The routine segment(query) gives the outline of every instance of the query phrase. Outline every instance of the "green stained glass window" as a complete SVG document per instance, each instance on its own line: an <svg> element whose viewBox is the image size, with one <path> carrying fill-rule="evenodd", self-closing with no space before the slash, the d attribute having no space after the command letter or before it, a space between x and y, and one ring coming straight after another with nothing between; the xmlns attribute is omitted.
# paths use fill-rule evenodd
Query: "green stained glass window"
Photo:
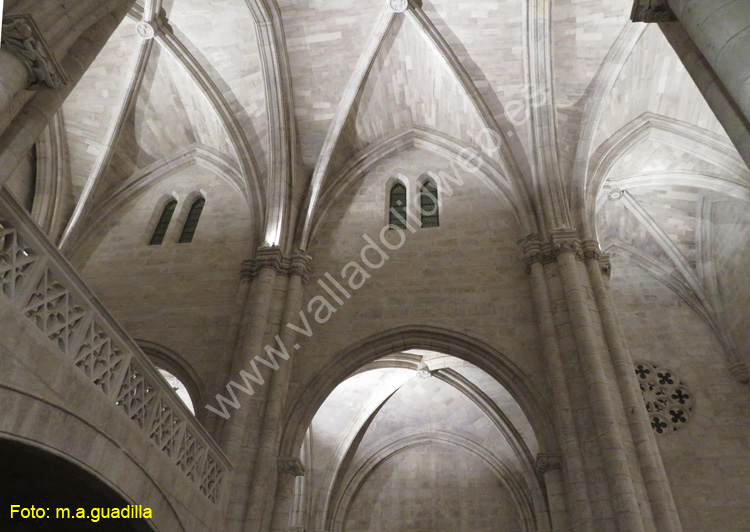
<svg viewBox="0 0 750 532"><path fill-rule="evenodd" d="M389 207L389 224L396 227L404 229L406 228L406 213L407 191L405 186L400 183L395 183L390 190Z"/></svg>
<svg viewBox="0 0 750 532"><path fill-rule="evenodd" d="M439 227L439 213L438 190L436 185L432 180L428 180L420 186L420 200L421 220L422 228Z"/></svg>
<svg viewBox="0 0 750 532"><path fill-rule="evenodd" d="M193 203L178 243L188 243L192 242L195 233L198 225L199 220L205 204L205 199L199 198Z"/></svg>
<svg viewBox="0 0 750 532"><path fill-rule="evenodd" d="M178 202L173 200L165 205L158 223L153 234L149 245L160 245L162 244Z"/></svg>

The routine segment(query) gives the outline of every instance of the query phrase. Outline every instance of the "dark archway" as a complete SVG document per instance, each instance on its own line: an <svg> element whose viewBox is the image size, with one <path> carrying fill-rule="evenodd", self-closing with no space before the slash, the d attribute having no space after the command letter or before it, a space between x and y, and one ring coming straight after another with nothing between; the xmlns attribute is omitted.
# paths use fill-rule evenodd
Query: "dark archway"
<svg viewBox="0 0 750 532"><path fill-rule="evenodd" d="M0 503L1 507L0 528L4 531L42 532L77 531L154 532L144 519L100 519L95 522L90 518L92 508L121 509L132 504L91 473L62 457L14 440L0 439ZM19 505L23 508L43 508L48 516L42 519L22 519L17 512L12 520L10 516L11 505ZM79 508L86 509L87 519L56 519L56 508L68 508L72 517Z"/></svg>

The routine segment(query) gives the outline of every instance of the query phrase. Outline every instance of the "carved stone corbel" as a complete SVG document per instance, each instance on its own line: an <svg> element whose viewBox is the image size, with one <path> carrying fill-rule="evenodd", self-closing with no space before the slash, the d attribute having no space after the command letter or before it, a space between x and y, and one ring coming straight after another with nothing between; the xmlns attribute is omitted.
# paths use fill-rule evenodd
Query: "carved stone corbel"
<svg viewBox="0 0 750 532"><path fill-rule="evenodd" d="M631 15L631 20L634 22L656 23L665 22L672 22L677 21L677 18L669 6L667 0L635 0L634 6Z"/></svg>
<svg viewBox="0 0 750 532"><path fill-rule="evenodd" d="M539 473L543 475L544 474L551 470L559 470L562 468L561 457L559 454L547 453L541 453L537 455L536 464L536 468Z"/></svg>
<svg viewBox="0 0 750 532"><path fill-rule="evenodd" d="M301 461L297 458L279 458L277 461L278 470L282 473L290 474L296 477L299 476L304 476L305 472L305 468Z"/></svg>
<svg viewBox="0 0 750 532"><path fill-rule="evenodd" d="M50 51L40 31L29 14L3 16L2 23L2 37L0 41L0 46L16 56L26 68L29 75L26 90L38 90L44 88L57 89L68 81L62 69Z"/></svg>

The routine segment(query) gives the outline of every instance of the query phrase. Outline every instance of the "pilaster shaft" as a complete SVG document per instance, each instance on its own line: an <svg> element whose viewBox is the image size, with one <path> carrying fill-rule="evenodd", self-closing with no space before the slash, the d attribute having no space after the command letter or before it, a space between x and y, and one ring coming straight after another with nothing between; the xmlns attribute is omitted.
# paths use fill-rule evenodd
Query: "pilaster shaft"
<svg viewBox="0 0 750 532"><path fill-rule="evenodd" d="M256 255L256 260L263 263L251 277L244 269L242 276L252 280L246 315L246 328L244 336L234 357L227 384L234 380L239 380L240 384L246 383L239 375L245 370L248 364L262 349L276 281L277 271L269 257L275 256L279 250L261 248ZM241 530L247 506L246 502L250 492L250 466L240 457L246 433L253 432L253 414L250 409L251 397L241 392L236 392L239 408L231 412L231 417L225 422L221 442L222 446L233 461L245 466L238 465L233 482L228 521L236 523L237 530Z"/></svg>

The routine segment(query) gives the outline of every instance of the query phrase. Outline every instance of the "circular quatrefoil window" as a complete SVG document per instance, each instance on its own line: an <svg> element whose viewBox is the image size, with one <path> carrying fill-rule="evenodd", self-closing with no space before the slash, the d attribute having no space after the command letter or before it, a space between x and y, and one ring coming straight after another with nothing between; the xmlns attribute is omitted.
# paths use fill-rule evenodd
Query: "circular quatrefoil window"
<svg viewBox="0 0 750 532"><path fill-rule="evenodd" d="M659 434L678 430L688 422L692 413L693 401L693 395L689 388L669 369L653 364L645 362L635 362L635 370L641 391L643 395L652 428Z"/></svg>

